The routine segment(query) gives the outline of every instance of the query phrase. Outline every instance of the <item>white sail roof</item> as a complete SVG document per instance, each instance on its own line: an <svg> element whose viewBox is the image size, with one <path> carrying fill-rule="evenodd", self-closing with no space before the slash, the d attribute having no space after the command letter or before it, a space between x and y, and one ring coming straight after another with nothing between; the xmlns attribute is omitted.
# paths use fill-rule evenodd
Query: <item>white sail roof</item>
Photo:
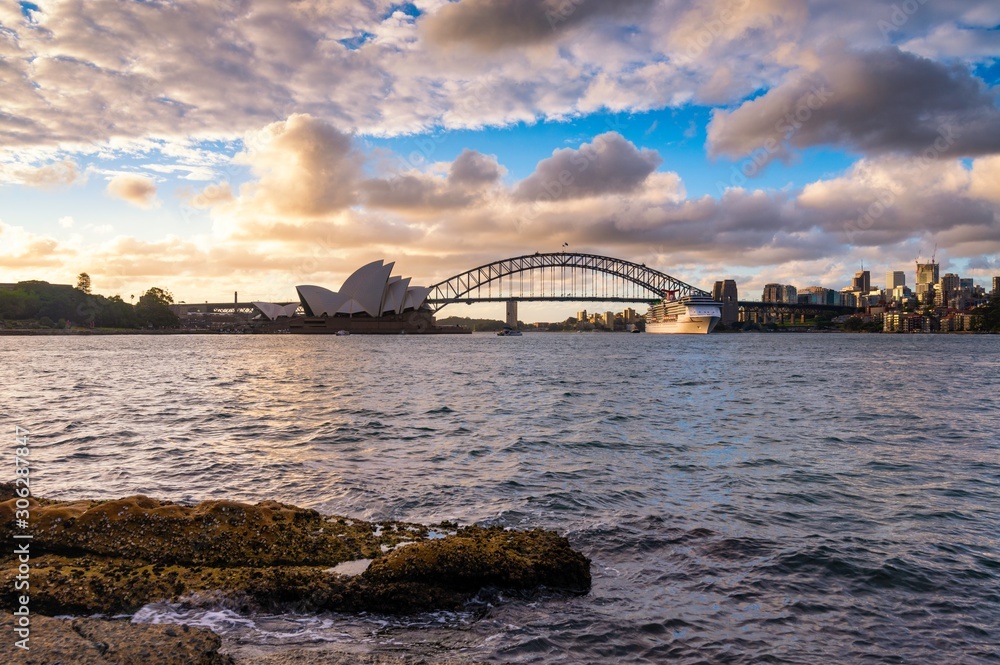
<svg viewBox="0 0 1000 665"><path fill-rule="evenodd" d="M410 286L411 278L392 277L391 272L395 264L378 260L362 266L348 277L338 292L314 285L301 285L296 287L302 306L309 316L333 316L337 314L367 314L373 317L391 313L398 314L408 309L419 309L430 292L431 288Z"/></svg>
<svg viewBox="0 0 1000 665"><path fill-rule="evenodd" d="M394 278L394 281L390 280L386 293L385 301L382 306L383 313L393 313L397 314L402 312L405 304L405 299L411 278Z"/></svg>
<svg viewBox="0 0 1000 665"><path fill-rule="evenodd" d="M275 303L255 302L250 303L261 311L262 315L269 320L274 320L280 317L290 317L294 316L299 306L299 303L292 303L287 305L283 305Z"/></svg>

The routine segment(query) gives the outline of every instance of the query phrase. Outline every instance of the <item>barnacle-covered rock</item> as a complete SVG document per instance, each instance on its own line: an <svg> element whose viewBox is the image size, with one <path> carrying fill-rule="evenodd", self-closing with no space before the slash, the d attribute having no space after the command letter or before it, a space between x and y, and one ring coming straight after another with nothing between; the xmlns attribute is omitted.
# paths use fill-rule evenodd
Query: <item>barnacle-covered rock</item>
<svg viewBox="0 0 1000 665"><path fill-rule="evenodd" d="M426 526L393 522L375 524L268 501L253 505L230 501L208 501L189 506L138 496L109 501L31 501L29 522L31 561L31 603L34 611L51 614L130 613L150 602L222 594L239 610L293 608L297 610L373 611L395 613L458 607L484 587L531 590L540 587L582 593L590 588L589 559L572 549L567 539L544 529L523 531L439 524L432 539ZM16 530L14 497L0 503L0 536L9 542ZM361 559L372 561L367 570L356 576L338 575L337 564ZM0 585L11 587L16 568L0 569ZM0 498L13 496L11 487L0 485ZM6 609L14 598L3 594L0 605Z"/></svg>
<svg viewBox="0 0 1000 665"><path fill-rule="evenodd" d="M232 665L233 659L218 652L222 642L219 637L207 629L185 626L134 624L124 621L110 621L93 618L57 619L36 615L32 616L27 650L18 647L15 641L14 618L9 612L4 612L0 618L0 631L7 637L0 642L0 661L28 665L52 665L60 663L79 665L130 665L136 663L151 665Z"/></svg>

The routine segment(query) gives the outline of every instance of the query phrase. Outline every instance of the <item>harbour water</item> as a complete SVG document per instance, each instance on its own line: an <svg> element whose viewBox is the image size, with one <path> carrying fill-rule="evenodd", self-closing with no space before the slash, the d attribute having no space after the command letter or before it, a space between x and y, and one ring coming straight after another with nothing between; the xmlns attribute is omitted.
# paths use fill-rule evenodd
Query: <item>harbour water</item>
<svg viewBox="0 0 1000 665"><path fill-rule="evenodd" d="M462 612L407 617L304 615L240 616L223 607L146 606L135 620L198 623L217 629L234 651L328 645L339 650L516 663L862 663L997 663L1000 658L1000 340L994 336L905 336L836 334L665 336L594 333L426 337L240 336L0 337L0 423L31 430L34 494L54 498L115 498L138 493L183 502L222 497L253 502L271 499L372 520L442 521L556 529L593 561L593 590L586 596L484 594Z"/></svg>

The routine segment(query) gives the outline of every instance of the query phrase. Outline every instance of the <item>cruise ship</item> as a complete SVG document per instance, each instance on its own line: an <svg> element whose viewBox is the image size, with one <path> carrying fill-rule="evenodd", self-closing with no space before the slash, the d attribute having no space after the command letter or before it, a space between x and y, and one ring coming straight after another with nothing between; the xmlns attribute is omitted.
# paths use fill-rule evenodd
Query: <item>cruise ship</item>
<svg viewBox="0 0 1000 665"><path fill-rule="evenodd" d="M698 294L675 298L673 292L668 292L666 298L661 302L651 306L646 317L646 332L664 334L675 333L706 334L712 331L721 318L721 305L706 294Z"/></svg>

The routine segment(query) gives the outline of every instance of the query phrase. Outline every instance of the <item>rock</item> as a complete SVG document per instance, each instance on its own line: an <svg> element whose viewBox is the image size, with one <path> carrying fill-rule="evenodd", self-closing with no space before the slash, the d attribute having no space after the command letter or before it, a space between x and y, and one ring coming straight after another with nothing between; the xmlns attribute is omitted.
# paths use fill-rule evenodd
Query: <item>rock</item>
<svg viewBox="0 0 1000 665"><path fill-rule="evenodd" d="M362 611L397 613L457 608L484 587L527 590L543 587L582 594L590 588L589 560L572 549L567 539L545 530L518 531L437 524L437 528L451 535L430 540L426 526L393 522L378 524L327 515L270 500L253 505L229 501L207 501L190 507L137 495L112 501L30 501L31 605L34 611L49 614L131 613L150 602L179 599L193 603L222 599L235 610ZM0 537L13 543L15 498L0 502ZM372 558L371 566L355 578L328 572L341 562ZM0 569L0 585L11 589L16 568ZM0 595L0 607L10 608L14 594ZM0 484L0 498L10 493Z"/></svg>
<svg viewBox="0 0 1000 665"><path fill-rule="evenodd" d="M28 665L131 665L137 663L148 665L230 665L234 663L230 656L219 653L221 639L209 630L184 626L141 624L92 618L56 619L38 615L31 615L29 647L27 651L14 646L13 617L5 612L0 618L0 633L8 637L0 642L0 661Z"/></svg>

